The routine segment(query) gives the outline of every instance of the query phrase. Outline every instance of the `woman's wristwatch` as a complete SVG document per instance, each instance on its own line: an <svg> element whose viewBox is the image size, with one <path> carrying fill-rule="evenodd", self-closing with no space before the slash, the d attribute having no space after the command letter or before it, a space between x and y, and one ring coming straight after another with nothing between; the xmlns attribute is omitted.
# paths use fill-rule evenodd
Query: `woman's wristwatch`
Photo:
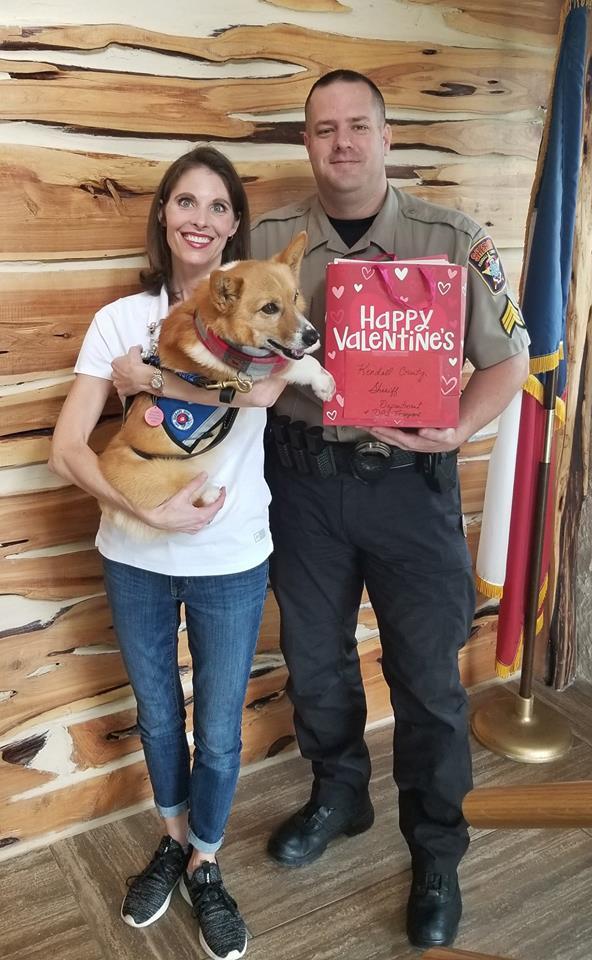
<svg viewBox="0 0 592 960"><path fill-rule="evenodd" d="M154 393L161 394L164 386L164 376L163 371L155 367L150 381L151 388Z"/></svg>

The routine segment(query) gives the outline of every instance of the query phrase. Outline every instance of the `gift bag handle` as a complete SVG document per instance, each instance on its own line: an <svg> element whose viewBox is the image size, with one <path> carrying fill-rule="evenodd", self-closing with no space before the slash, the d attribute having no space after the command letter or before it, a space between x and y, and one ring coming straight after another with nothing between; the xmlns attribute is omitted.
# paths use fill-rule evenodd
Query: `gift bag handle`
<svg viewBox="0 0 592 960"><path fill-rule="evenodd" d="M390 297L394 302L404 308L407 307L407 302L401 299L395 290L391 276L392 265L381 261L376 261L373 265ZM430 307L434 304L435 298L436 283L430 271L419 265L412 265L417 267L429 297L427 303L421 305L421 307Z"/></svg>

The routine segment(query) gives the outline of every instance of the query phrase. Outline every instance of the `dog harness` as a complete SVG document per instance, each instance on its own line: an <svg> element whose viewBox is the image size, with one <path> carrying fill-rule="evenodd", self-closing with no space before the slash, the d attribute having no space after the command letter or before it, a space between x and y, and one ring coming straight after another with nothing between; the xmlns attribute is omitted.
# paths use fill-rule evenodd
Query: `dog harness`
<svg viewBox="0 0 592 960"><path fill-rule="evenodd" d="M220 443L229 432L238 414L238 408L224 409L216 406L180 401L176 399L152 395L152 405L159 412L154 419L154 426L161 426L175 445L185 452L181 455L173 454L153 454L131 447L135 453L145 459L184 459L188 456L196 456L209 450ZM252 387L253 381L265 378L283 369L289 361L274 352L256 348L245 348L224 340L205 328L196 310L194 317L195 331L205 347L217 358L238 372L236 378L217 382L196 374L178 371L171 371L193 385L209 389L220 389L220 398L225 402L231 402L235 393L235 388L242 392L248 392ZM161 369L159 356L153 353L143 361ZM131 404L126 402L124 413L125 418Z"/></svg>
<svg viewBox="0 0 592 960"><path fill-rule="evenodd" d="M133 452L144 459L183 459L201 454L219 444L229 432L238 414L238 408L226 409L217 406L181 401L177 399L152 395L152 407L160 412L155 422L155 426L161 426L176 446L182 450L184 454L154 454L132 447ZM178 376L197 387L204 387L212 383L208 379L195 374L173 371ZM143 361L160 369L159 356L152 355ZM128 413L134 398L129 398L124 407L124 419Z"/></svg>

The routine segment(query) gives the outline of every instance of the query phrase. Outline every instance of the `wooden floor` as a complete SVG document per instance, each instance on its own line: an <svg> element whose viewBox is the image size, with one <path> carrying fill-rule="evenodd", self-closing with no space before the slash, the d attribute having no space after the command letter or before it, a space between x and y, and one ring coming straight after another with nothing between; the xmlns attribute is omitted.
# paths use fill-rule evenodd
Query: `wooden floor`
<svg viewBox="0 0 592 960"><path fill-rule="evenodd" d="M242 777L220 861L230 889L238 901L252 934L248 955L252 960L401 960L420 956L407 944L404 933L404 911L410 875L407 851L397 831L395 795L391 777L392 727L383 727L368 734L374 769L371 790L377 813L374 829L360 837L336 841L319 863L296 871L278 867L265 858L267 832L308 796L307 764L295 757ZM186 960L202 957L189 908L176 893L167 915L145 931L128 928L118 916L126 876L135 873L151 855L160 833L157 815L149 811L59 842L48 848L0 865L0 956L6 960ZM464 915L456 946L521 960L589 960L592 956L592 831L571 829L563 831L473 831L471 847L461 866ZM541 687L536 694L552 702L570 718L575 737L571 753L561 761L543 766L520 765L495 757L474 743L475 780L478 785L592 778L592 685L580 683L559 696ZM495 694L511 699L515 685L495 688ZM490 688L472 697L474 704L493 694Z"/></svg>

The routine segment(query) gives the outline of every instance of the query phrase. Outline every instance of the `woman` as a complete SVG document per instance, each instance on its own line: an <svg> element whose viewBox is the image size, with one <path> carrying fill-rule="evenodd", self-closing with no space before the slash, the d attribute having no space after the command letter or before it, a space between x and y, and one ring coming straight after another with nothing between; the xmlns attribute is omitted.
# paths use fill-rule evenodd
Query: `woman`
<svg viewBox="0 0 592 960"><path fill-rule="evenodd" d="M271 549L267 514L270 494L263 478L263 436L265 409L281 393L282 382L273 378L238 396L233 405L243 407L224 442L224 465L212 481L222 488L217 501L206 507L195 507L192 501L207 479L204 473L158 507L138 513L104 478L88 439L102 412L112 384L112 362L134 372L136 388L191 402L212 403L212 393L192 386L167 370L164 381L154 367L138 363L140 348L155 350L159 327L173 302L186 299L199 281L223 263L249 256L249 215L246 195L236 171L222 153L200 146L173 163L157 189L148 219L147 246L150 268L140 275L145 292L113 302L98 312L87 333L75 369L77 375L55 429L49 467L101 500L121 507L168 534L140 544L102 518L96 542L103 559L106 590L126 669L138 703L138 724L156 804L166 831L152 860L132 882L122 904L121 916L130 926L145 927L165 913L176 885L192 904L200 926L199 940L210 958L230 960L244 956L247 930L235 903L225 890L216 858L230 810L239 771L241 715L258 633L267 582L267 559ZM177 666L177 640L181 603L185 604L188 641L193 663L194 756L192 769L186 737L184 699ZM127 392L122 371L116 381L120 394Z"/></svg>

